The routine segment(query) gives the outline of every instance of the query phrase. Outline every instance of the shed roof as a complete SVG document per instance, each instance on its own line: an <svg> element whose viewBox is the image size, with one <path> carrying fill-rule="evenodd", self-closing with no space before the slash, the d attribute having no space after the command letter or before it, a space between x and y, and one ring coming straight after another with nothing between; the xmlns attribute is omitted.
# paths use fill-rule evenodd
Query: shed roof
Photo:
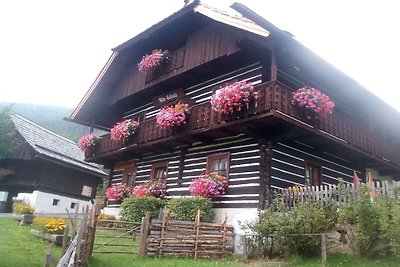
<svg viewBox="0 0 400 267"><path fill-rule="evenodd" d="M76 143L53 132L40 126L29 120L17 114L11 116L11 119L17 130L23 138L33 149L38 155L51 160L55 160L66 165L77 167L83 170L89 171L97 175L107 175L94 164L90 163L84 161L84 154L79 148Z"/></svg>

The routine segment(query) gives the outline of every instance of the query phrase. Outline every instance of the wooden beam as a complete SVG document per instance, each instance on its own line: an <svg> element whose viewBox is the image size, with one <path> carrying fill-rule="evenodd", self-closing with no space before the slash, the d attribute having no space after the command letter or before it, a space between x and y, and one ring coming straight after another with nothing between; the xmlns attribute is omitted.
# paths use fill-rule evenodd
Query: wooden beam
<svg viewBox="0 0 400 267"><path fill-rule="evenodd" d="M187 148L183 148L185 149L182 149L180 154L179 161L178 178L177 183L178 187L181 187L182 183L184 167L185 156L187 152Z"/></svg>
<svg viewBox="0 0 400 267"><path fill-rule="evenodd" d="M271 62L271 81L277 81L278 66L277 65L276 49L276 45L274 45L272 49Z"/></svg>
<svg viewBox="0 0 400 267"><path fill-rule="evenodd" d="M271 192L271 174L272 152L272 142L262 138L259 142L260 164L260 170L259 168L260 177L259 200L258 210L263 210L268 207L271 202L272 197Z"/></svg>

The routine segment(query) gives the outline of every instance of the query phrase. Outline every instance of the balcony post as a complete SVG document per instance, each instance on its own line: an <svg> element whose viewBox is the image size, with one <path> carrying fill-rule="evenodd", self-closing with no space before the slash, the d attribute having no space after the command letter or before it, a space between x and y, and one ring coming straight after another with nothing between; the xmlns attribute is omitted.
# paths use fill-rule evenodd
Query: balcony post
<svg viewBox="0 0 400 267"><path fill-rule="evenodd" d="M260 179L259 198L259 202L258 209L263 210L268 207L271 202L272 198L271 193L271 174L272 152L272 142L265 139L260 139L258 145L259 143L260 165L259 171Z"/></svg>

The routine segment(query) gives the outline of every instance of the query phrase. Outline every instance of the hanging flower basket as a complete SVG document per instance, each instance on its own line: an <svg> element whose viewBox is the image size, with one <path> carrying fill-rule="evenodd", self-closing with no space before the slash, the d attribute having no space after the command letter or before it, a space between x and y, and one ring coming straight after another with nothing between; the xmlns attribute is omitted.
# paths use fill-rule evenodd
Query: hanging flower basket
<svg viewBox="0 0 400 267"><path fill-rule="evenodd" d="M162 108L160 112L156 115L157 124L162 127L165 128L176 126L179 126L186 123L186 119L189 112L189 105L181 102L178 103L172 106Z"/></svg>
<svg viewBox="0 0 400 267"><path fill-rule="evenodd" d="M219 175L215 173L206 174L197 178L193 179L193 182L189 186L189 190L192 196L199 196L207 198L219 196L225 194L225 191L229 184L228 180L223 176Z"/></svg>
<svg viewBox="0 0 400 267"><path fill-rule="evenodd" d="M305 117L308 119L319 119L322 117L332 114L333 110L335 106L334 102L328 96L324 94L319 90L308 86L303 86L305 87L300 88L293 93L292 100L292 104L300 109L301 112L305 113Z"/></svg>
<svg viewBox="0 0 400 267"><path fill-rule="evenodd" d="M86 153L94 149L96 146L100 141L101 140L100 137L95 136L93 133L89 133L89 134L83 136L79 139L78 144L79 148Z"/></svg>
<svg viewBox="0 0 400 267"><path fill-rule="evenodd" d="M236 112L239 112L245 108L249 108L251 101L258 99L257 92L254 91L254 87L251 82L248 82L243 80L226 86L216 91L216 93L212 95L211 102L212 109L216 111L228 114Z"/></svg>
<svg viewBox="0 0 400 267"><path fill-rule="evenodd" d="M112 128L110 131L110 136L112 140L119 141L125 141L130 136L135 133L135 131L139 125L140 124L136 121L131 119L128 119L121 122L116 123Z"/></svg>
<svg viewBox="0 0 400 267"><path fill-rule="evenodd" d="M170 54L168 50L154 49L150 55L146 54L138 64L138 68L140 72L149 72L161 68L170 61Z"/></svg>
<svg viewBox="0 0 400 267"><path fill-rule="evenodd" d="M112 201L120 201L127 197L128 196L130 196L132 192L132 187L126 184L115 184L117 185L112 185L107 188L106 192L105 196L106 195L107 200Z"/></svg>
<svg viewBox="0 0 400 267"><path fill-rule="evenodd" d="M144 183L135 186L132 192L132 195L138 197L148 196L152 196L158 198L165 198L166 188L165 184L155 181L151 180L153 181L148 181Z"/></svg>

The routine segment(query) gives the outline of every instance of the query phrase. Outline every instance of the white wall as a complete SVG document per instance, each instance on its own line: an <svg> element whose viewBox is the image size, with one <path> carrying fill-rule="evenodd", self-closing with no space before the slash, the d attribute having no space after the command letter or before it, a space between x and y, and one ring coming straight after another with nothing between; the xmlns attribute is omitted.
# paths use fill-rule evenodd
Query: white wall
<svg viewBox="0 0 400 267"><path fill-rule="evenodd" d="M91 207L91 202L63 196L43 192L35 190L32 194L22 193L18 193L17 199L24 200L28 203L35 208L36 213L66 213L66 208L71 213L75 212L76 206L75 204L75 208L71 208L71 203L79 203L80 208L79 212L82 212L82 208L88 205ZM55 199L59 200L57 205L53 205L53 200Z"/></svg>
<svg viewBox="0 0 400 267"><path fill-rule="evenodd" d="M0 191L0 201L6 201L8 196L8 192Z"/></svg>

